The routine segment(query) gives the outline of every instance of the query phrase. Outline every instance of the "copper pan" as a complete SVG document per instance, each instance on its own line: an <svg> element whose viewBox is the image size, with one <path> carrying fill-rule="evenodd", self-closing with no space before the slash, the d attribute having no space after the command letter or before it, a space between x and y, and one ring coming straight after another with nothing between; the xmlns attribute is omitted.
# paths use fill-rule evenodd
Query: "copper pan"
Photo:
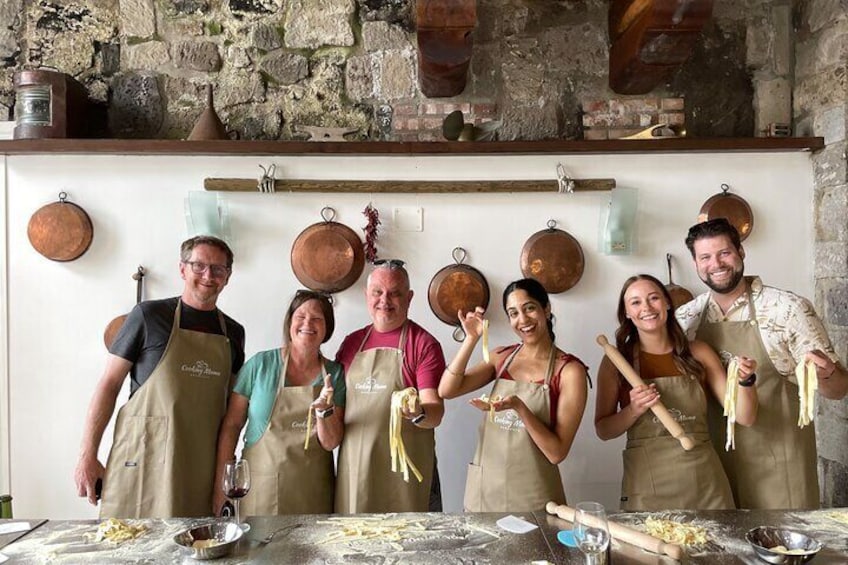
<svg viewBox="0 0 848 565"><path fill-rule="evenodd" d="M522 273L525 277L534 278L542 284L549 294L557 294L568 290L577 284L582 276L585 264L583 252L579 242L567 232L555 228L556 224L555 220L549 220L547 224L548 228L532 235L522 247L520 264Z"/></svg>
<svg viewBox="0 0 848 565"><path fill-rule="evenodd" d="M335 212L331 207L325 207L320 211L323 221L309 226L296 238L291 251L291 265L296 278L309 289L322 292L333 293L347 289L357 281L364 270L365 258L363 243L357 234L350 228L340 223L334 222Z"/></svg>
<svg viewBox="0 0 848 565"><path fill-rule="evenodd" d="M112 319L109 323L104 331L104 343L107 349L110 349L114 340L127 318L129 314L122 314ZM136 305L142 300L143 283L143 278L145 274L144 268L140 265L136 272L132 275L132 279L136 281Z"/></svg>
<svg viewBox="0 0 848 565"><path fill-rule="evenodd" d="M30 219L27 230L28 237L34 249L50 260L65 262L77 259L87 251L93 239L93 228L91 220L85 211L75 204L66 201L68 195L64 191L59 193L59 201L44 206L37 210Z"/></svg>
<svg viewBox="0 0 848 565"><path fill-rule="evenodd" d="M754 221L752 210L747 202L742 198L734 194L730 194L728 184L721 184L722 192L712 196L702 205L697 221L702 222L721 217L725 218L739 231L740 241L744 241L753 229Z"/></svg>
<svg viewBox="0 0 848 565"><path fill-rule="evenodd" d="M674 283L672 279L672 269L671 267L672 255L667 252L666 257L668 272L668 282L665 286L671 296L672 302L672 308L676 310L680 306L694 299L694 295L687 289Z"/></svg>
<svg viewBox="0 0 848 565"><path fill-rule="evenodd" d="M431 281L428 290L428 300L433 313L443 322L450 325L456 326L453 336L455 340L460 341L464 338L457 313L461 310L465 312L473 310L477 307L487 308L490 300L490 290L487 282L482 273L473 267L465 264L466 252L462 247L455 247L452 253L455 263L447 266L438 271Z"/></svg>

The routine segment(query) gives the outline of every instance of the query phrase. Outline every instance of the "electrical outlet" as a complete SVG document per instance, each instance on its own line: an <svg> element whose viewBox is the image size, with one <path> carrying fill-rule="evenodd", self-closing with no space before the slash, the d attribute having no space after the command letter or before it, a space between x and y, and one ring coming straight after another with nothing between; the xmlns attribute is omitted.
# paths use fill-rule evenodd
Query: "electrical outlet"
<svg viewBox="0 0 848 565"><path fill-rule="evenodd" d="M394 231L405 232L419 232L423 231L423 208L410 206L408 207L395 207L393 210L393 227Z"/></svg>

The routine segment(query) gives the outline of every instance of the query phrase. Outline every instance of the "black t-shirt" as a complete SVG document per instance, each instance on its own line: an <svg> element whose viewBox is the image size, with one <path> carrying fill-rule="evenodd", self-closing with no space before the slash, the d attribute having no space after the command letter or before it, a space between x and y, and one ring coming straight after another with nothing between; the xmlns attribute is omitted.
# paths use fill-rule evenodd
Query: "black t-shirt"
<svg viewBox="0 0 848 565"><path fill-rule="evenodd" d="M146 381L162 357L170 336L179 297L168 299L145 301L135 306L126 319L108 352L134 363L130 372L131 380L131 396ZM180 328L207 333L222 335L217 309L212 311L201 311L182 303ZM245 331L243 327L224 313L224 319L231 348L232 374L235 375L244 362Z"/></svg>

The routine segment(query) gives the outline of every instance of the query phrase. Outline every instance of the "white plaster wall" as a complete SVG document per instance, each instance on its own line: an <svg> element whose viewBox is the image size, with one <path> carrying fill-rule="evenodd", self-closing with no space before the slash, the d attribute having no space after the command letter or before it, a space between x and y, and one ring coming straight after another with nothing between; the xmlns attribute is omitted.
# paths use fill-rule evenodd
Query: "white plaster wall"
<svg viewBox="0 0 848 565"><path fill-rule="evenodd" d="M807 153L731 154L652 154L505 156L374 156L181 157L169 156L8 156L6 162L4 234L9 267L0 289L8 287L8 372L0 375L9 381L11 487L17 516L63 518L94 517L97 511L76 496L72 476L87 405L104 363L103 329L111 319L134 304L135 284L130 277L139 264L147 269L145 297L158 298L179 294L178 247L186 234L182 201L190 190L201 190L204 177L257 177L259 164L277 163L278 177L340 179L553 179L558 161L576 178L616 178L618 186L639 188L638 248L632 256L607 256L597 253L600 211L609 193L551 194L290 194L228 193L236 257L233 277L220 302L222 309L246 325L248 355L277 345L283 310L299 285L291 271L289 257L293 241L304 228L320 220L320 209L328 204L337 210L336 220L358 229L366 224L361 210L372 201L385 221L379 243L380 256L407 260L416 292L410 315L440 338L449 360L457 348L449 327L432 315L427 302L427 285L436 271L452 262L451 249L460 245L468 251L468 263L485 273L491 288L492 344L515 342L500 306L500 295L507 282L520 277L519 260L522 244L551 218L580 241L586 256L586 271L578 286L553 298L558 346L581 357L595 373L601 356L595 335L614 333L616 296L626 276L645 271L665 279L665 253L675 255L675 282L702 292L682 240L696 218L702 203L725 183L749 202L755 213L754 231L746 243L748 273L762 274L767 283L812 295L812 171ZM622 441L599 442L593 428L594 396L592 392L573 450L562 466L568 500L597 499L612 508L618 505ZM27 221L40 206L54 201L62 189L93 218L95 234L90 250L78 260L66 263L50 262L34 251L26 236ZM467 463L473 452L480 415L462 399L448 401L446 418L436 434L446 510L460 511ZM324 353L333 356L344 334L367 323L363 278L337 297L337 329ZM394 207L423 207L423 232L394 232L390 221ZM111 426L100 450L105 460L111 440Z"/></svg>

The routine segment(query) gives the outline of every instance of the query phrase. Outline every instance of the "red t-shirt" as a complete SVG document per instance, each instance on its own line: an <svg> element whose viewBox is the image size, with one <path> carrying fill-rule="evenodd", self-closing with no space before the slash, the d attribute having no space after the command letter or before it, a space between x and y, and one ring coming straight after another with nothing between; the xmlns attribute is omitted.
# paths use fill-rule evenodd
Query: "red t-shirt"
<svg viewBox="0 0 848 565"><path fill-rule="evenodd" d="M557 421L557 409L558 401L561 391L560 375L563 368L568 364L574 361L578 362L586 369L586 365L578 358L568 353L558 353L557 361L563 361L559 372L551 376L549 392L550 398L550 413L551 429L555 428ZM507 352L501 363L501 367L512 353L520 345L513 345L511 346L505 346L497 349L497 353ZM507 368L501 374L501 378L508 380L514 380ZM542 378L531 382L537 384L543 384L546 379ZM501 370L499 365L496 370Z"/></svg>
<svg viewBox="0 0 848 565"><path fill-rule="evenodd" d="M410 320L407 324L406 342L403 348L403 377L405 386L419 389L437 389L446 365L441 345L435 338L420 326ZM366 333L371 326L367 326L348 335L343 341L336 355L336 361L343 364L347 373L356 354L359 350ZM381 333L373 329L362 349L362 351L378 347L398 348L402 327L389 332Z"/></svg>

